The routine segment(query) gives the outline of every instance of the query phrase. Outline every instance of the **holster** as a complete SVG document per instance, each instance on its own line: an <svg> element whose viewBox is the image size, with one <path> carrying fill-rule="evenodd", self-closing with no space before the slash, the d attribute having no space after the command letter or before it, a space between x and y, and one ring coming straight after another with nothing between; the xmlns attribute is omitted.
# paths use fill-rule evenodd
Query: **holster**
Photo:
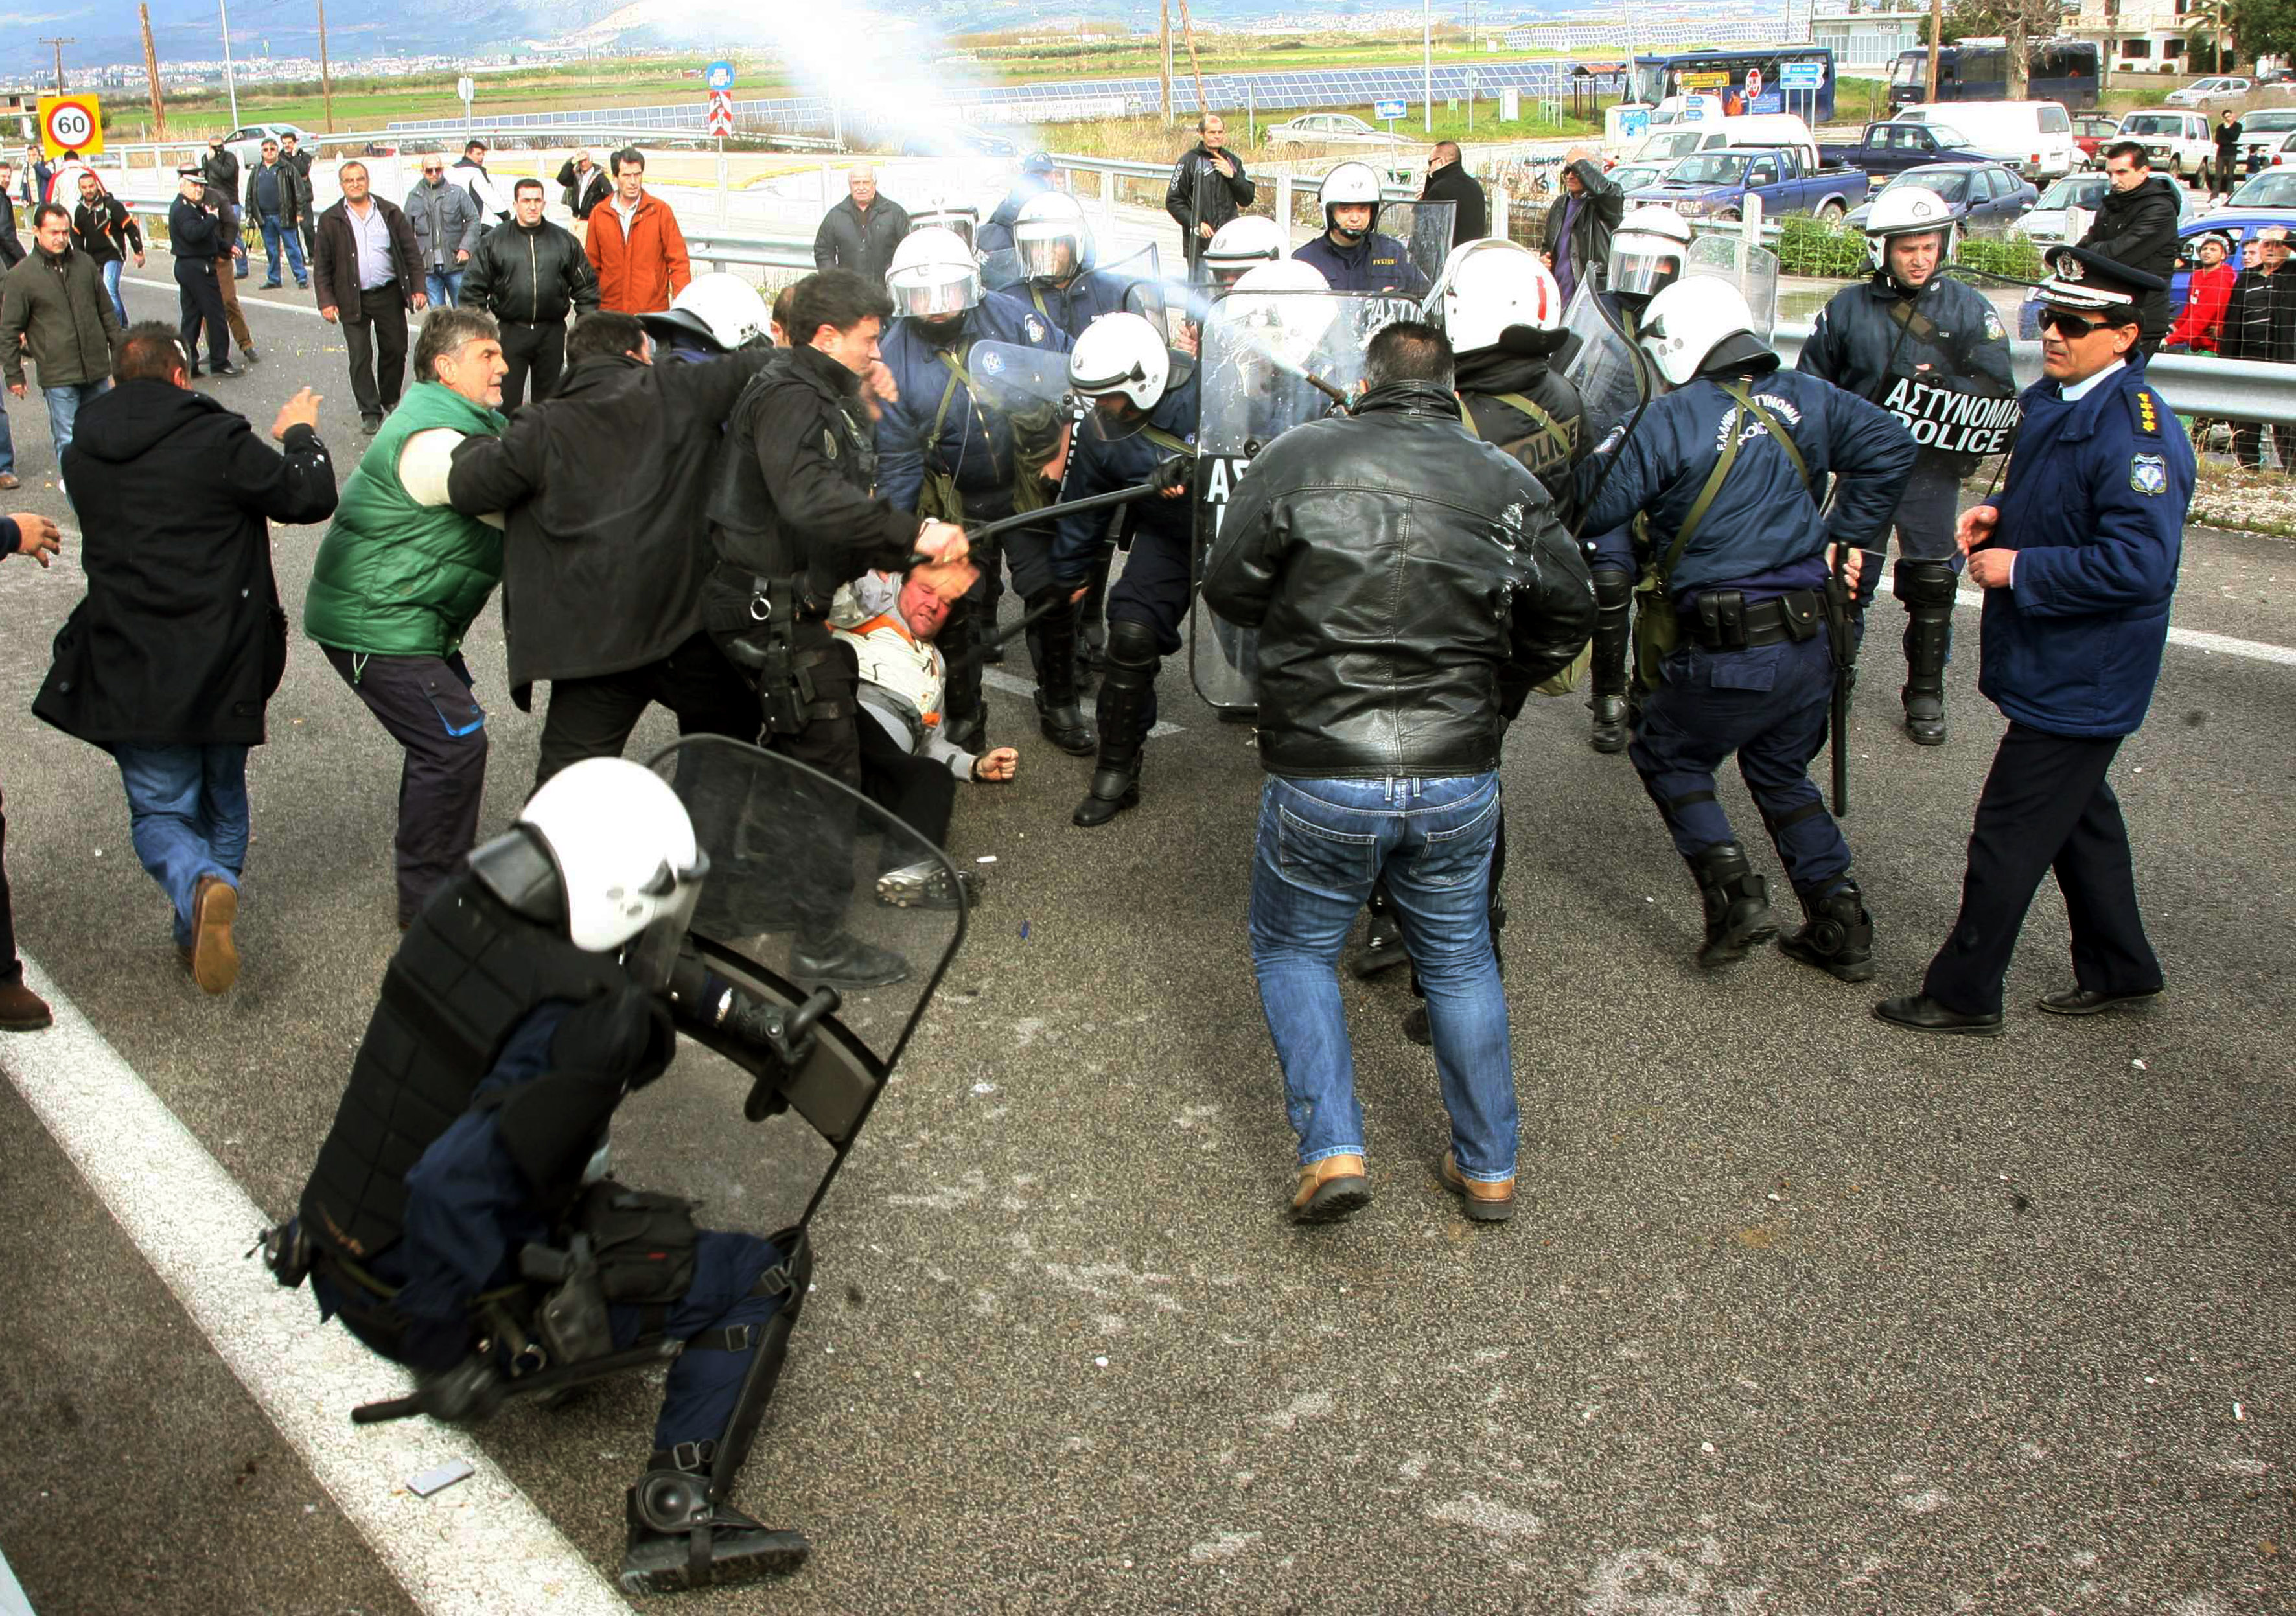
<svg viewBox="0 0 2296 1616"><path fill-rule="evenodd" d="M714 580L718 586L709 610L709 628L723 653L751 678L760 700L767 729L776 734L797 734L813 719L838 717L840 703L818 689L814 672L827 660L828 648L798 644L802 603L808 598L803 578L770 578L722 567Z"/></svg>

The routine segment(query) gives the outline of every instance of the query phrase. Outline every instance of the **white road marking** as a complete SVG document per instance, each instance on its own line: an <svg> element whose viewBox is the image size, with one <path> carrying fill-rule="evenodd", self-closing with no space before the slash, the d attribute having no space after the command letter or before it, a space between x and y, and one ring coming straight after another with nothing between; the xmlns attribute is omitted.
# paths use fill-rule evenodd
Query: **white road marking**
<svg viewBox="0 0 2296 1616"><path fill-rule="evenodd" d="M251 296L240 299L242 310L251 307L299 313L314 317L322 317L316 305L268 300ZM123 284L176 292L180 289L174 280L161 281L142 276L122 276Z"/></svg>
<svg viewBox="0 0 2296 1616"><path fill-rule="evenodd" d="M2296 648L2240 639L2218 634L2173 627L2168 632L2169 643L2187 648L2284 666L2296 666ZM1982 606L1983 592L1963 589L1956 592L1956 605ZM1894 595L1891 578L1882 578L1877 592Z"/></svg>
<svg viewBox="0 0 2296 1616"><path fill-rule="evenodd" d="M154 1270L417 1604L435 1616L495 1616L506 1610L627 1616L631 1609L608 1581L466 1437L421 1418L362 1428L349 1421L353 1405L407 1389L405 1373L370 1353L338 1324L323 1326L309 1291L283 1291L258 1260L242 1256L268 1218L35 963L25 959L25 981L53 1007L53 1028L0 1038L0 1071L4 1070ZM403 1479L459 1458L476 1467L472 1479L428 1501L403 1490Z"/></svg>
<svg viewBox="0 0 2296 1616"><path fill-rule="evenodd" d="M1024 697L1032 697L1036 687L1034 680L991 667L982 669L983 684ZM1148 733L1151 739L1182 733L1184 726L1160 719Z"/></svg>

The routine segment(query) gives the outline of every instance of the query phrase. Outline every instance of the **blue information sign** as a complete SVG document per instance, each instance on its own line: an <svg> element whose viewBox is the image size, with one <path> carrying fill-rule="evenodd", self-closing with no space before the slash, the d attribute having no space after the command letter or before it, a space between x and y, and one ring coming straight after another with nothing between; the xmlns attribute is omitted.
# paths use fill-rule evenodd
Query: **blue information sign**
<svg viewBox="0 0 2296 1616"><path fill-rule="evenodd" d="M1823 86L1824 70L1824 64L1818 62L1789 62L1780 66L1781 87L1787 90L1816 90Z"/></svg>
<svg viewBox="0 0 2296 1616"><path fill-rule="evenodd" d="M710 64L706 70L705 78L707 87L712 91L730 91L734 86L734 70L730 62L719 61Z"/></svg>
<svg viewBox="0 0 2296 1616"><path fill-rule="evenodd" d="M1399 120L1407 116L1407 108L1405 100L1381 100L1375 103L1374 117L1381 120Z"/></svg>

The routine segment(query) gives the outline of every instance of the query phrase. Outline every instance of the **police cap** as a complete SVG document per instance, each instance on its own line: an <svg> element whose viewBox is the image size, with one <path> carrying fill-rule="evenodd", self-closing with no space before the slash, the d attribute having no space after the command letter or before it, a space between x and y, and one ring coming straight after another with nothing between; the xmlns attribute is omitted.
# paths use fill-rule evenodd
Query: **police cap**
<svg viewBox="0 0 2296 1616"><path fill-rule="evenodd" d="M2041 300L2055 307L2135 318L2138 306L2148 294L2167 290L2166 280L2087 248L2062 245L2044 255L2052 276L2039 286Z"/></svg>

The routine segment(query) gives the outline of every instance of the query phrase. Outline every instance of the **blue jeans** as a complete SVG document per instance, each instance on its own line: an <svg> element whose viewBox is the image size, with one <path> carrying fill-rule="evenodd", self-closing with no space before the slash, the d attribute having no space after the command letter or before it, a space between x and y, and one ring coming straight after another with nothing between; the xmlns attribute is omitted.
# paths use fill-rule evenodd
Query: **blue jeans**
<svg viewBox="0 0 2296 1616"><path fill-rule="evenodd" d="M12 437L4 406L5 395L0 393L0 473L12 473L14 468Z"/></svg>
<svg viewBox="0 0 2296 1616"><path fill-rule="evenodd" d="M460 290L466 270L460 268L446 272L435 267L427 271L427 294L432 307L453 307L458 304Z"/></svg>
<svg viewBox="0 0 2296 1616"><path fill-rule="evenodd" d="M43 388L51 423L53 447L60 465L62 454L72 439L78 413L84 404L109 389L112 383L107 379L97 381Z"/></svg>
<svg viewBox="0 0 2296 1616"><path fill-rule="evenodd" d="M103 284L123 331L129 322L120 291L121 280L125 266L124 259L115 258L105 262L102 267Z"/></svg>
<svg viewBox="0 0 2296 1616"><path fill-rule="evenodd" d="M266 214L260 217L259 226L267 255L266 286L280 286L280 257L283 238L289 263L299 286L308 281L299 240L293 227L283 225L277 214Z"/></svg>
<svg viewBox="0 0 2296 1616"><path fill-rule="evenodd" d="M214 875L237 887L249 839L250 819L244 775L248 746L234 745L115 746L111 750L121 774L131 816L131 837L140 862L167 894L175 910L175 939L179 946L190 943L193 899L201 878Z"/></svg>
<svg viewBox="0 0 2296 1616"><path fill-rule="evenodd" d="M1496 774L1444 778L1267 780L1264 789L1250 899L1250 935L1263 1008L1284 1075L1288 1107L1303 1167L1335 1154L1363 1154L1363 1119L1354 1094L1351 1051L1335 969L1347 932L1382 874L1427 1000L1440 1088L1461 1173L1477 1180L1503 1181L1514 1174L1519 1126L1505 1002L1488 931L1487 881L1501 797Z"/></svg>

